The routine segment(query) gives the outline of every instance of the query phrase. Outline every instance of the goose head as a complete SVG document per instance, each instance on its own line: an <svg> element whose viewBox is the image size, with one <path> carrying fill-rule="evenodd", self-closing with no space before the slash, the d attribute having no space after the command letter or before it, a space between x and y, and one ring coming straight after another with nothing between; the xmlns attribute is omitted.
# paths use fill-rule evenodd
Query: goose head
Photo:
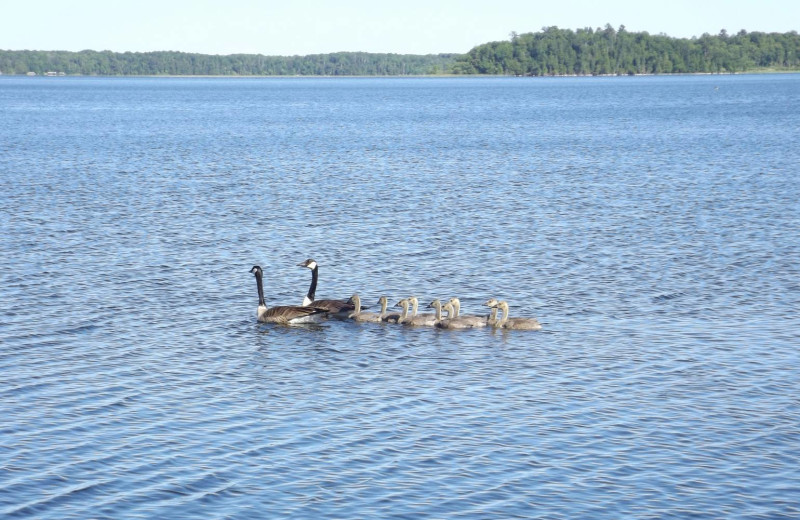
<svg viewBox="0 0 800 520"><path fill-rule="evenodd" d="M297 266L305 267L311 270L315 269L317 267L317 263L314 259L310 258L302 262L297 264Z"/></svg>
<svg viewBox="0 0 800 520"><path fill-rule="evenodd" d="M488 307L493 308L498 306L499 302L496 298L491 298L482 304Z"/></svg>
<svg viewBox="0 0 800 520"><path fill-rule="evenodd" d="M451 305L453 310L451 317L457 317L459 314L460 310L460 306L461 304L459 298L455 297L451 297L448 301L447 303Z"/></svg>

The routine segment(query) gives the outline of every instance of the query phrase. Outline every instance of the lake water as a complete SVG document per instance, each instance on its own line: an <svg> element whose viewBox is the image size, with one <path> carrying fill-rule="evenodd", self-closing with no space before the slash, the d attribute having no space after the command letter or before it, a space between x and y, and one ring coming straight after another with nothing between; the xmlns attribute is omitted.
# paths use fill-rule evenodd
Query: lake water
<svg viewBox="0 0 800 520"><path fill-rule="evenodd" d="M432 518L799 518L800 505L800 75L617 78L213 79L0 78L0 518ZM281 327L257 323L253 264L263 265L269 304L300 304L311 273L295 265L311 256L321 265L317 298L346 298L356 291L374 311L378 297L461 298L463 314L482 314L488 297L507 299L515 316L537 316L541 331L457 331L332 321L319 326Z"/></svg>

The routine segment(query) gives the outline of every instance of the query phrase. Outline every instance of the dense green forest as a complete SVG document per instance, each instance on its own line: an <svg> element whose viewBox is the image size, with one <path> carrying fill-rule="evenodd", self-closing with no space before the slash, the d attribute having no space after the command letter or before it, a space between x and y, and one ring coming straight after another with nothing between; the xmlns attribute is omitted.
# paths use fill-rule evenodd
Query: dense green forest
<svg viewBox="0 0 800 520"><path fill-rule="evenodd" d="M243 54L231 55L212 55L176 52L117 53L109 51L98 52L89 50L78 52L56 51L12 51L0 50L0 72L7 74L24 74L31 72L41 75L49 72L64 73L68 75L187 75L263 76L272 75L333 76L345 76L422 75L448 73L451 69L456 55L449 54L427 55L409 55L351 52L285 57Z"/></svg>
<svg viewBox="0 0 800 520"><path fill-rule="evenodd" d="M538 76L551 75L601 75L679 73L734 73L755 70L800 70L800 35L795 31L785 34L741 31L735 35L729 35L724 29L716 36L705 34L698 38L682 39L642 32L628 32L623 25L617 30L607 24L604 29L563 30L556 27L543 28L539 33L511 34L510 41L493 42L478 46L456 60L452 72L459 74L505 74Z"/></svg>
<svg viewBox="0 0 800 520"><path fill-rule="evenodd" d="M176 52L117 53L109 51L22 51L0 50L0 74L44 74L51 72L69 75L204 75L271 76L295 75L306 76L383 76L453 74L548 75L602 75L680 73L734 73L758 70L800 70L800 35L795 31L787 33L740 32L730 36L724 29L717 35L705 34L698 38L684 39L641 32L628 32L623 25L617 30L607 24L605 28L572 30L549 27L535 33L511 34L510 40L479 45L465 54L410 55L351 52L284 57L246 54L228 55L212 55Z"/></svg>

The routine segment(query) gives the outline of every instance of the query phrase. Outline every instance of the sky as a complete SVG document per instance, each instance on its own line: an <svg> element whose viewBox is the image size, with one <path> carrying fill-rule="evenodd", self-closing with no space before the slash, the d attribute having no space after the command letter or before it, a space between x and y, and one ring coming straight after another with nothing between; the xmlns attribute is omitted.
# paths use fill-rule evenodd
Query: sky
<svg viewBox="0 0 800 520"><path fill-rule="evenodd" d="M690 38L704 33L718 34L722 28L735 35L739 30L773 32L800 30L800 1L796 0L447 0L261 0L0 0L0 50L100 50L141 52L165 50L209 54L257 54L286 56L349 51L409 54L465 53L475 46L492 41L507 40L511 32L535 32L550 26L570 29L624 25L628 31Z"/></svg>

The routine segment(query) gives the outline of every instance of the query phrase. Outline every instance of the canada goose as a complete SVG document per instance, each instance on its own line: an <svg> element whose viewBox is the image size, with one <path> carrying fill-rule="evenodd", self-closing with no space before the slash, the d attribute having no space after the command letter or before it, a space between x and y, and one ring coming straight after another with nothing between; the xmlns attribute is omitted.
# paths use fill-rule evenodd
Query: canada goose
<svg viewBox="0 0 800 520"><path fill-rule="evenodd" d="M459 317L460 311L460 302L459 298L455 297L451 297L448 301L453 307L454 311L454 315L451 317Z"/></svg>
<svg viewBox="0 0 800 520"><path fill-rule="evenodd" d="M436 299L427 306L430 308L435 308L436 320L435 326L439 328L452 329L459 329L481 327L486 325L485 320L482 326L481 325L471 320L463 320L460 318L452 318L455 311L451 303L441 304L440 300ZM442 310L447 311L447 317L442 318Z"/></svg>
<svg viewBox="0 0 800 520"><path fill-rule="evenodd" d="M408 318L409 306L410 304L409 299L405 298L400 300L395 306L403 309L400 315L396 321L389 321L395 323L404 323Z"/></svg>
<svg viewBox="0 0 800 520"><path fill-rule="evenodd" d="M381 312L380 314L382 322L393 323L397 323L401 317L401 313L387 313L388 301L386 296L380 296L378 303L381 307Z"/></svg>
<svg viewBox="0 0 800 520"><path fill-rule="evenodd" d="M385 310L385 305L383 305L381 313L369 312L361 312L361 306L359 294L352 294L354 295L347 301L354 306L354 310L348 317L354 321L365 322L378 322L382 321L382 314ZM381 303L379 299L379 304Z"/></svg>
<svg viewBox="0 0 800 520"><path fill-rule="evenodd" d="M507 302L503 301L499 301L496 305L502 313L502 317L500 319L495 325L496 328L500 328L520 330L541 330L542 326L535 318L508 318L509 310Z"/></svg>
<svg viewBox="0 0 800 520"><path fill-rule="evenodd" d="M498 322L497 318L498 310L497 304L499 303L497 299L493 298L488 299L483 305L490 307L491 311L490 310L490 315L487 319L487 326L496 327L497 322Z"/></svg>
<svg viewBox="0 0 800 520"><path fill-rule="evenodd" d="M418 298L413 296L408 298L408 300L412 307L410 316L408 316L406 320L401 323L413 326L434 326L436 322L436 318L435 314L417 314L418 304Z"/></svg>
<svg viewBox="0 0 800 520"><path fill-rule="evenodd" d="M259 299L259 303L257 309L257 319L259 322L285 324L316 323L326 318L328 314L328 310L310 306L277 306L268 308L264 299L263 284L263 272L261 267L256 265L250 271L256 278Z"/></svg>
<svg viewBox="0 0 800 520"><path fill-rule="evenodd" d="M351 304L346 300L327 299L321 300L315 300L315 294L318 278L318 263L314 260L310 258L296 265L305 267L311 270L312 274L312 280L308 292L303 301L302 306L308 306L313 304L313 306L326 309L335 317L340 318L346 318L355 310L355 306Z"/></svg>
<svg viewBox="0 0 800 520"><path fill-rule="evenodd" d="M496 319L497 311L493 310L490 316L460 316L460 301L458 297L453 297L448 300L448 303L452 305L453 309L453 318L461 318L468 319L481 324L475 325L480 327L481 326L492 325Z"/></svg>
<svg viewBox="0 0 800 520"><path fill-rule="evenodd" d="M442 308L448 312L449 319L442 320L443 325L440 325L444 328L468 328L487 327L487 318L476 316L462 316L452 317L457 314L452 303L448 302Z"/></svg>

